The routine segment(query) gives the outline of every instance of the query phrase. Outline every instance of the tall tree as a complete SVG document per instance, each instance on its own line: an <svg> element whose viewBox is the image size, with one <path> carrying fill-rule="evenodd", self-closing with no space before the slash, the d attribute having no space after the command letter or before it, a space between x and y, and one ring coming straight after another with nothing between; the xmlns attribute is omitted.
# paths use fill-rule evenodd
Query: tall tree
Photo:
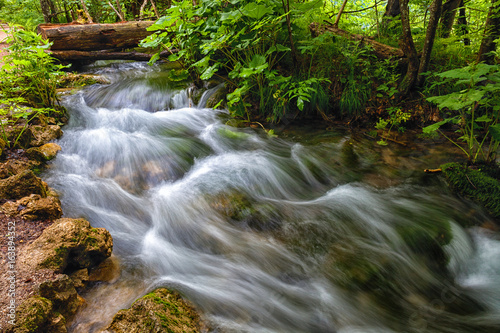
<svg viewBox="0 0 500 333"><path fill-rule="evenodd" d="M458 32L460 36L463 36L463 41L464 45L469 45L471 44L470 40L467 36L469 32L467 23L466 10L464 5L464 1L462 0L460 6L459 11L459 15L457 19L458 27Z"/></svg>
<svg viewBox="0 0 500 333"><path fill-rule="evenodd" d="M478 61L483 61L489 64L494 64L495 58L494 54L491 52L495 51L497 46L495 40L500 38L500 0L492 0L485 27L484 35L482 41L478 54Z"/></svg>
<svg viewBox="0 0 500 333"><path fill-rule="evenodd" d="M437 29L439 23L439 19L441 15L442 4L442 0L434 0L430 6L430 15L429 22L427 28L422 55L420 61L417 80L416 85L421 87L424 82L425 78L421 73L427 72L430 61L432 51Z"/></svg>
<svg viewBox="0 0 500 333"><path fill-rule="evenodd" d="M441 20L440 21L439 36L443 38L449 38L452 30L457 10L462 3L463 6L463 0L448 0L443 4Z"/></svg>
<svg viewBox="0 0 500 333"><path fill-rule="evenodd" d="M388 0L386 7L386 9L383 15L381 25L381 31L386 32L394 18L398 17L401 13L400 6L400 1L398 0Z"/></svg>
<svg viewBox="0 0 500 333"><path fill-rule="evenodd" d="M416 49L414 43L411 31L410 23L409 10L408 4L410 0L400 0L401 19L402 29L402 39L401 46L404 53L408 59L408 66L406 74L399 86L399 91L402 96L407 95L413 87L415 83L418 73L419 65L419 61Z"/></svg>

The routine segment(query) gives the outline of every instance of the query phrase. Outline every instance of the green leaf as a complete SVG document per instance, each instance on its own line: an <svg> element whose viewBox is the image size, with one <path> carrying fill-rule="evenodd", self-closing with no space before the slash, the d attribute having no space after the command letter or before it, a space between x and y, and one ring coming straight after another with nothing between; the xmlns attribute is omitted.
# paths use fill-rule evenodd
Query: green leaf
<svg viewBox="0 0 500 333"><path fill-rule="evenodd" d="M207 80L211 78L217 71L219 66L220 65L216 64L214 65L209 67L204 71L200 77L201 80Z"/></svg>
<svg viewBox="0 0 500 333"><path fill-rule="evenodd" d="M256 54L252 58L252 59L248 65L250 67L244 68L242 68L239 74L239 77L246 78L252 75L262 73L268 66L268 62L267 64L266 59L264 56Z"/></svg>
<svg viewBox="0 0 500 333"><path fill-rule="evenodd" d="M499 141L500 141L500 123L497 123L497 124L490 126L489 129L491 135L494 140Z"/></svg>
<svg viewBox="0 0 500 333"><path fill-rule="evenodd" d="M287 52L291 51L291 49L280 44L277 44L271 47L266 51L266 55L268 55L274 52Z"/></svg>
<svg viewBox="0 0 500 333"><path fill-rule="evenodd" d="M220 20L220 21L224 22L225 21L229 21L234 22L238 20L242 17L242 13L238 10L234 10L236 11L233 11L221 13Z"/></svg>
<svg viewBox="0 0 500 333"><path fill-rule="evenodd" d="M300 97L298 97L297 100L297 106L301 112L302 110L303 112L304 104L304 100Z"/></svg>
<svg viewBox="0 0 500 333"><path fill-rule="evenodd" d="M196 67L200 68L207 67L209 63L210 57L211 56L205 56L205 57L191 65L192 67Z"/></svg>
<svg viewBox="0 0 500 333"><path fill-rule="evenodd" d="M160 55L159 51L158 53L155 53L150 59L148 63L149 65L153 65L158 59L159 61Z"/></svg>
<svg viewBox="0 0 500 333"><path fill-rule="evenodd" d="M487 115L484 115L474 120L477 122L489 122L493 120L494 119L489 118Z"/></svg>
<svg viewBox="0 0 500 333"><path fill-rule="evenodd" d="M455 119L453 118L449 118L444 120L433 124L425 127L423 129L423 133L424 133L428 134L436 131L437 130L443 125Z"/></svg>
<svg viewBox="0 0 500 333"><path fill-rule="evenodd" d="M259 20L264 16L267 14L272 14L274 11L270 8L264 5L258 5L254 3L248 3L246 6L241 9L241 11L245 16Z"/></svg>

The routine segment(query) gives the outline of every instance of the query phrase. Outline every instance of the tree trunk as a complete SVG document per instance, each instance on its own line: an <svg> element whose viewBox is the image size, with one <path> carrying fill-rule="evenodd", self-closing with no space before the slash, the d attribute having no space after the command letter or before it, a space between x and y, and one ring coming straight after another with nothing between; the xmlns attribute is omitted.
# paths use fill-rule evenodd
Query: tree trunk
<svg viewBox="0 0 500 333"><path fill-rule="evenodd" d="M496 50L496 45L495 40L500 38L500 0L492 0L491 6L490 8L485 26L485 30L483 38L478 55L478 60L479 62L483 61L489 64L494 64L495 60L495 55L491 53Z"/></svg>
<svg viewBox="0 0 500 333"><path fill-rule="evenodd" d="M400 1L398 0L388 0L386 7L385 13L383 15L381 25L381 30L384 35L387 35L387 33L389 29L390 24L393 20L393 19L397 17L401 14L400 5Z"/></svg>
<svg viewBox="0 0 500 333"><path fill-rule="evenodd" d="M399 93L401 96L405 96L409 94L410 90L414 87L417 78L419 67L419 61L416 49L414 43L411 31L409 13L409 9L408 4L409 0L400 0L401 18L403 37L401 45L404 53L408 59L408 66L406 74L399 87Z"/></svg>
<svg viewBox="0 0 500 333"><path fill-rule="evenodd" d="M469 46L470 44L470 40L467 36L469 32L468 30L466 14L466 10L464 6L464 1L462 0L460 6L459 12L459 16L457 20L458 24L458 28L459 34L460 36L464 36L463 41L464 45Z"/></svg>
<svg viewBox="0 0 500 333"><path fill-rule="evenodd" d="M457 9L464 0L448 0L443 4L442 9L442 14L440 24L440 29L439 36L443 38L449 38L452 30L455 17Z"/></svg>
<svg viewBox="0 0 500 333"><path fill-rule="evenodd" d="M146 21L140 22L134 21L129 22L110 24L43 24L38 26L37 31L43 38L53 42L50 50L76 50L83 51L106 50L115 50L136 47L140 41L152 33L145 29L154 23L153 21Z"/></svg>
<svg viewBox="0 0 500 333"><path fill-rule="evenodd" d="M385 13L384 13L383 17L392 18L399 16L401 13L399 0L389 0L387 4Z"/></svg>
<svg viewBox="0 0 500 333"><path fill-rule="evenodd" d="M421 87L424 82L425 78L421 73L427 72L430 61L433 46L440 17L441 13L442 5L442 0L434 0L430 7L430 15L429 22L427 28L423 51L420 61L417 80L416 85Z"/></svg>
<svg viewBox="0 0 500 333"><path fill-rule="evenodd" d="M46 23L50 23L51 21L51 13L49 4L50 0L40 0L41 9L45 24Z"/></svg>

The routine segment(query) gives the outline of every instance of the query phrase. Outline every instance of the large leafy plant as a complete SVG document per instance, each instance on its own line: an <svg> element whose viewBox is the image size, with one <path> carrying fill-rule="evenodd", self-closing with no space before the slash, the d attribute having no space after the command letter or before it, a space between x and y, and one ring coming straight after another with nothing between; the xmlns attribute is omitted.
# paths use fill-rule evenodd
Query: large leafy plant
<svg viewBox="0 0 500 333"><path fill-rule="evenodd" d="M272 104L273 115L271 120L278 121L283 114L277 110L285 110L292 102L298 110L304 110L304 102L309 102L311 95L311 85L310 78L302 81L293 81L290 77L281 75L276 69L278 62L285 57L290 57L291 47L290 36L287 32L287 16L298 13L299 9L288 11L284 1L268 0L253 1L243 0L222 1L218 0L203 0L194 7L191 1L174 1L166 16L159 19L149 30L156 31L141 44L146 47L161 47L172 52L169 61L179 61L183 68L172 73L175 78L185 79L191 76L195 80L210 80L214 75L226 80L230 92L227 96L228 106L235 116L248 116L248 108L252 106L251 101L257 101L257 107L262 112ZM153 63L158 59L158 55L152 58ZM312 7L310 3L306 3L309 11ZM275 106L286 104L284 108ZM314 4L321 5L321 0Z"/></svg>
<svg viewBox="0 0 500 333"><path fill-rule="evenodd" d="M461 149L473 164L480 158L487 162L494 161L500 140L500 69L498 65L479 64L475 63L465 67L444 72L437 75L443 80L436 84L454 84L457 89L453 92L445 95L430 97L428 101L437 104L440 109L444 111L448 118L424 128L424 133L440 132ZM443 133L439 128L448 123L459 125L458 131L461 135L457 139L465 143L465 147Z"/></svg>
<svg viewBox="0 0 500 333"><path fill-rule="evenodd" d="M56 94L56 87L64 66L55 63L55 59L50 56L46 51L51 45L34 32L24 30L20 27L10 27L11 31L9 53L4 59L5 63L1 69L0 74L0 93L3 98L14 98L21 97L29 104L33 106L46 107L55 107L58 101Z"/></svg>

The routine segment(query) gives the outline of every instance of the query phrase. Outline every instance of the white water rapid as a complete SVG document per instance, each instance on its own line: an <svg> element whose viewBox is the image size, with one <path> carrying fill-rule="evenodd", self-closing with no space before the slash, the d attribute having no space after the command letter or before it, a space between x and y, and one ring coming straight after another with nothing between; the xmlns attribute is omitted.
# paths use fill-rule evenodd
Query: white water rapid
<svg viewBox="0 0 500 333"><path fill-rule="evenodd" d="M424 185L409 178L392 187L376 188L365 183L362 176L374 161L359 152L357 166L351 167L340 157L347 136L314 144L271 137L261 129L229 127L225 123L228 118L226 112L203 108L209 89L197 104L191 100L189 90L170 83L159 66L150 67L142 63L124 63L90 68L94 72L108 76L112 84L91 86L64 100L71 119L58 143L63 147L44 178L61 194L65 217L86 217L93 226L108 228L114 239L114 253L121 261L122 273L117 282L97 284L85 297L89 305L79 313L71 328L71 332L97 332L108 324L116 312L151 290L163 286L177 290L197 307L216 332L326 332L352 333L399 332L500 332L500 241L498 235L480 228L463 228L464 221L480 224L487 219L476 206L453 197L442 182L434 181Z"/></svg>

